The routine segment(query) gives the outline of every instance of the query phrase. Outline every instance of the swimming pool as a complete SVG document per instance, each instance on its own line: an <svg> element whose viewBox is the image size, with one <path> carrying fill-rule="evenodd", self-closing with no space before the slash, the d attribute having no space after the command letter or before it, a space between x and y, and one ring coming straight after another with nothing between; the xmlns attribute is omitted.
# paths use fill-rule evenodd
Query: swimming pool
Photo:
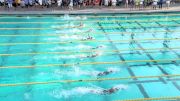
<svg viewBox="0 0 180 101"><path fill-rule="evenodd" d="M157 98L156 100L166 101L173 100L179 100L180 96L180 46L179 42L180 36L180 12L175 13L161 13L139 14L105 14L71 15L1 15L0 18L0 69L0 101L110 101L145 98ZM141 99L145 101L149 99Z"/></svg>

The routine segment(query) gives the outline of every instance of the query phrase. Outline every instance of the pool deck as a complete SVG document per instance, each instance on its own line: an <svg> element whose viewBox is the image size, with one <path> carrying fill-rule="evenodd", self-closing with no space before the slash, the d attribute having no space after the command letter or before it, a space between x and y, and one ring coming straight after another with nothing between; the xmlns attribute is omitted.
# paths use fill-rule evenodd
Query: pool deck
<svg viewBox="0 0 180 101"><path fill-rule="evenodd" d="M37 9L33 8L29 9L23 9L23 10L20 8L15 10L13 9L7 10L7 9L5 10L1 8L0 14L90 14L107 13L148 13L165 12L180 12L180 4L176 4L175 6L171 7L168 9L165 7L162 9L152 10L152 8L149 8L151 7L142 10L136 9L130 10L129 8L115 7L116 8L110 7L97 7L82 9L77 9L77 8L73 10L69 11L71 10L65 9L50 9L46 8L42 9Z"/></svg>

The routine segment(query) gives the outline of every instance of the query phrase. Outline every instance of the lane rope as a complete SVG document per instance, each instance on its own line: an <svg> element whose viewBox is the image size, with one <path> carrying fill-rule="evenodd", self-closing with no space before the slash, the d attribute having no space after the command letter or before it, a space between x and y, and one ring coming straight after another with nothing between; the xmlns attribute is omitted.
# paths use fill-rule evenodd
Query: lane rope
<svg viewBox="0 0 180 101"><path fill-rule="evenodd" d="M117 101L152 101L165 100L174 100L179 101L180 100L180 96L177 96L173 97L164 97L150 98L140 98L136 99L122 100L114 100Z"/></svg>
<svg viewBox="0 0 180 101"><path fill-rule="evenodd" d="M67 26L69 27L62 26L58 26L58 29L57 27L55 28L27 28L29 27L25 28L21 27L23 28L0 28L0 30L43 30L56 29L57 30L64 29L79 28L85 28L83 29L88 28L92 28L101 29L100 26L95 26L91 27L93 26L87 26L80 25L76 26ZM123 27L119 26L103 26L103 28L110 29L121 28L130 29L139 28L137 29L142 29L142 27L140 26L130 26L132 27L128 26L121 26ZM161 26L159 25L155 25L151 26L153 25L147 26L144 28L152 27L150 28L154 27L152 28L156 27L161 28L162 26L165 27L179 27L180 25L180 24L168 25L170 24L161 24Z"/></svg>
<svg viewBox="0 0 180 101"><path fill-rule="evenodd" d="M151 31L137 32L104 32L106 33L102 32L93 32L87 31L83 32L79 32L75 34L76 33L72 34L63 33L53 34L20 34L16 35L12 34L2 34L1 32L0 37L9 37L9 36L13 37L14 35L14 37L19 36L59 36L74 35L87 34L87 33L94 34L133 34L131 33L139 34L143 34L156 33L160 32L160 33L164 32L167 33L171 33L169 32L174 33L172 32L179 33L180 31L180 30L170 31L164 31L158 30L160 31L156 30L158 31Z"/></svg>
<svg viewBox="0 0 180 101"><path fill-rule="evenodd" d="M93 50L83 50L79 51L75 52L77 51L72 51L58 52L39 52L25 53L16 53L12 54L14 53L8 54L0 54L0 56L12 56L27 55L32 55L47 54L66 54L70 55L68 54L82 53L89 53L99 51L101 50L95 50L97 49ZM133 49L129 49L117 50L103 51L103 53L109 53L118 52L129 51L134 50L132 51L137 50L143 50L140 48L135 48ZM168 48L150 48L148 49L142 49L147 51L150 50L164 50ZM173 50L180 49L180 47L171 47L173 48L169 48L169 49Z"/></svg>
<svg viewBox="0 0 180 101"><path fill-rule="evenodd" d="M111 78L103 78L89 79L74 80L56 80L52 81L40 82L32 82L18 83L4 84L0 84L0 87L4 87L15 86L20 86L31 85L44 84L48 84L63 83L68 83L83 82L91 82L106 81L110 81L125 80L139 78L153 78L168 77L179 77L180 75L180 74L174 74L170 75L165 75L151 76L137 76L125 77Z"/></svg>
<svg viewBox="0 0 180 101"><path fill-rule="evenodd" d="M97 42L109 42L109 40L75 40L77 41L62 42L22 42L14 43L16 42L12 43L0 43L0 46L4 46L19 45L31 45L38 44L36 45L49 44L65 44L78 43L82 43ZM180 40L180 38L149 38L145 39L135 39L131 40L133 39L129 40L117 40L111 41L115 43L127 42L138 41L138 42L141 41L153 41L158 40L156 41L163 40Z"/></svg>
<svg viewBox="0 0 180 101"><path fill-rule="evenodd" d="M31 68L44 67L42 68L47 67L52 67L61 66L65 67L77 65L82 65L80 66L87 65L93 65L108 64L119 64L128 63L132 63L147 62L168 62L169 61L170 62L175 61L179 61L180 59L180 58L177 58L173 59L165 59L151 60L133 60L119 61L115 61L111 62L107 61L99 62L82 62L78 63L74 64L76 63L66 64L49 64L35 65L30 65L22 66L24 65L18 66L0 66L0 68Z"/></svg>

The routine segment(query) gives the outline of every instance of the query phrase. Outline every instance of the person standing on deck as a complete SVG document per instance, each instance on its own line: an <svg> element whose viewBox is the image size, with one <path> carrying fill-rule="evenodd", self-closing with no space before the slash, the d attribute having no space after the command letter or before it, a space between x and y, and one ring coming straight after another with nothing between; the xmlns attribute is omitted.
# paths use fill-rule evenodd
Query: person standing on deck
<svg viewBox="0 0 180 101"><path fill-rule="evenodd" d="M153 10L156 10L157 2L157 0L153 0Z"/></svg>
<svg viewBox="0 0 180 101"><path fill-rule="evenodd" d="M70 0L69 6L69 10L73 10L73 0Z"/></svg>
<svg viewBox="0 0 180 101"><path fill-rule="evenodd" d="M135 0L135 9L139 8L139 1L141 0Z"/></svg>
<svg viewBox="0 0 180 101"><path fill-rule="evenodd" d="M166 0L167 9L169 9L170 4L170 0Z"/></svg>
<svg viewBox="0 0 180 101"><path fill-rule="evenodd" d="M12 8L12 6L13 0L7 0L8 6L8 8Z"/></svg>
<svg viewBox="0 0 180 101"><path fill-rule="evenodd" d="M130 10L133 10L134 6L134 0L130 0Z"/></svg>
<svg viewBox="0 0 180 101"><path fill-rule="evenodd" d="M125 0L125 8L128 8L128 0Z"/></svg>
<svg viewBox="0 0 180 101"><path fill-rule="evenodd" d="M20 4L23 9L25 7L25 3L24 0L21 0L21 4Z"/></svg>
<svg viewBox="0 0 180 101"><path fill-rule="evenodd" d="M42 6L42 0L38 0L40 6Z"/></svg>
<svg viewBox="0 0 180 101"><path fill-rule="evenodd" d="M19 0L15 0L16 7L20 5L21 1Z"/></svg>
<svg viewBox="0 0 180 101"><path fill-rule="evenodd" d="M144 0L140 0L139 7L139 9L143 9L144 7L143 8L144 5L143 4Z"/></svg>
<svg viewBox="0 0 180 101"><path fill-rule="evenodd" d="M117 0L116 2L116 0L112 0L112 6L115 7L116 5Z"/></svg>
<svg viewBox="0 0 180 101"><path fill-rule="evenodd" d="M48 7L51 7L52 2L50 1L52 0L48 0Z"/></svg>
<svg viewBox="0 0 180 101"><path fill-rule="evenodd" d="M110 0L104 0L104 5L107 6L108 6L108 1Z"/></svg>
<svg viewBox="0 0 180 101"><path fill-rule="evenodd" d="M5 1L4 0L0 0L0 6L3 6Z"/></svg>
<svg viewBox="0 0 180 101"><path fill-rule="evenodd" d="M57 3L59 8L62 4L62 0L58 0Z"/></svg>
<svg viewBox="0 0 180 101"><path fill-rule="evenodd" d="M163 0L159 0L159 9L162 9Z"/></svg>
<svg viewBox="0 0 180 101"><path fill-rule="evenodd" d="M84 3L84 0L78 0L78 5L80 9L83 5Z"/></svg>

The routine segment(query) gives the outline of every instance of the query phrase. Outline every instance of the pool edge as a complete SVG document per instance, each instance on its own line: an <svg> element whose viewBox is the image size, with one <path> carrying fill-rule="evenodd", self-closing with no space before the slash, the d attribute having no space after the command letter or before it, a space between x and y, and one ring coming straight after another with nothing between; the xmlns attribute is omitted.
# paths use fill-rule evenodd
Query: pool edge
<svg viewBox="0 0 180 101"><path fill-rule="evenodd" d="M58 14L118 14L116 13L121 14L136 14L134 13L142 14L147 13L145 14L150 13L173 13L180 12L180 8L179 10L152 10L138 11L134 11L124 10L126 11L120 10L118 12L117 8L116 10L109 9L111 10L98 10L96 9L92 11L89 11L92 9L89 9L85 10L82 11L80 10L68 11L8 11L8 12L6 11L0 12L0 15L12 15L16 14L23 15L34 15L32 14L43 15Z"/></svg>

